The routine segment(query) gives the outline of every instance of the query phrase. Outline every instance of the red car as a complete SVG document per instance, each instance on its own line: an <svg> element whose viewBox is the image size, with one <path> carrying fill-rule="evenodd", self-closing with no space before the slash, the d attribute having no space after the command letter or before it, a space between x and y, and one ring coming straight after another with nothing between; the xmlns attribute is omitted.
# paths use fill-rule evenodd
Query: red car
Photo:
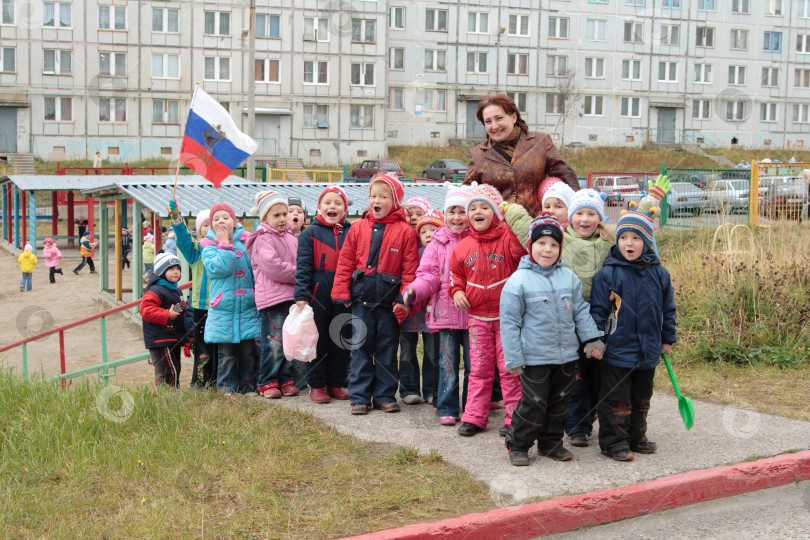
<svg viewBox="0 0 810 540"><path fill-rule="evenodd" d="M398 175L401 181L403 177L403 171L397 161L391 160L365 160L360 166L352 170L352 177L360 179L370 178L378 173L385 173L392 172Z"/></svg>

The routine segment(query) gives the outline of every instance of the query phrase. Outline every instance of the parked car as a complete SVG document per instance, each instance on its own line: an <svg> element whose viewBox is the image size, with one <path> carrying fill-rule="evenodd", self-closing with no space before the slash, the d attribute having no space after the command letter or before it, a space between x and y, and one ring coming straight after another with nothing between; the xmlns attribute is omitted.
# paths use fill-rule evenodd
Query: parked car
<svg viewBox="0 0 810 540"><path fill-rule="evenodd" d="M702 198L705 202L705 210L729 213L748 208L749 204L750 181L746 180L716 180L706 185Z"/></svg>
<svg viewBox="0 0 810 540"><path fill-rule="evenodd" d="M668 174L668 178L671 184L685 182L690 183L698 187L702 190L710 182L717 180L726 179L712 171L705 171L697 170L695 171L678 171Z"/></svg>
<svg viewBox="0 0 810 540"><path fill-rule="evenodd" d="M762 205L765 216L771 219L802 219L802 215L807 208L808 202L808 181L798 177L798 181L793 182L775 183L768 187L763 199Z"/></svg>
<svg viewBox="0 0 810 540"><path fill-rule="evenodd" d="M467 169L467 163L454 159L446 159L442 160L437 160L428 167L423 170L422 177L424 178L445 180L446 179L452 180L454 175L466 175Z"/></svg>
<svg viewBox="0 0 810 540"><path fill-rule="evenodd" d="M758 206L760 215L766 215L765 202L765 195L772 186L779 185L784 186L790 184L802 183L805 180L800 176L765 176L759 178L758 189Z"/></svg>
<svg viewBox="0 0 810 540"><path fill-rule="evenodd" d="M397 174L401 180L403 176L403 171L398 162L393 160L364 160L360 166L352 170L352 177L361 179L370 178L376 174L381 172L384 173L392 172Z"/></svg>
<svg viewBox="0 0 810 540"><path fill-rule="evenodd" d="M638 202L642 196L639 180L632 176L613 175L615 176L600 176L592 178L592 186L597 192L605 193L608 197L606 201L606 205L620 205L625 201L633 200Z"/></svg>
<svg viewBox="0 0 810 540"><path fill-rule="evenodd" d="M694 215L699 215L703 210L704 203L703 198L703 190L694 184L687 182L670 182L671 188L666 198L667 208L667 216L672 217L681 212L690 212Z"/></svg>

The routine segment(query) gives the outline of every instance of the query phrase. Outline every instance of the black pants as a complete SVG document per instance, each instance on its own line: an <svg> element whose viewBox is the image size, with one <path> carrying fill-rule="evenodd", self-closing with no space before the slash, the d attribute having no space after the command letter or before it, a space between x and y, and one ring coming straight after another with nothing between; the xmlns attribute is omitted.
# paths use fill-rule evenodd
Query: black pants
<svg viewBox="0 0 810 540"><path fill-rule="evenodd" d="M83 256L80 264L74 269L74 273L78 272L86 265L88 265L91 271L91 272L95 272L95 266L92 257L85 257Z"/></svg>
<svg viewBox="0 0 810 540"><path fill-rule="evenodd" d="M548 451L561 444L566 420L566 408L568 397L575 383L576 369L576 362L572 361L561 365L526 366L520 377L522 394L517 406L512 415L512 428L506 440L507 448L527 452L537 440L540 451Z"/></svg>
<svg viewBox="0 0 810 540"><path fill-rule="evenodd" d="M181 367L180 360L180 356L182 348L182 342L176 342L178 343L170 347L165 347L149 349L152 364L155 371L155 382L156 386L162 383L167 384L175 388L179 386L179 379Z"/></svg>
<svg viewBox="0 0 810 540"><path fill-rule="evenodd" d="M199 388L208 387L216 387L217 375L217 366L218 348L216 344L210 344L205 342L204 330L207 317L207 310L199 309L195 308L193 312L193 334L194 342L193 346L194 358L194 363L191 381L191 386Z"/></svg>
<svg viewBox="0 0 810 540"><path fill-rule="evenodd" d="M63 273L61 269L62 268L53 267L49 267L49 279L50 283L55 283L55 274L59 274L62 275Z"/></svg>
<svg viewBox="0 0 810 540"><path fill-rule="evenodd" d="M653 385L655 369L622 368L603 363L601 367L601 379L600 402L598 410L599 426L599 441L602 451L609 452L620 450L629 450L631 445L636 445L647 441L647 416L650 406L650 400L653 393Z"/></svg>
<svg viewBox="0 0 810 540"><path fill-rule="evenodd" d="M321 306L317 302L313 302L314 317L319 336L316 349L316 358L308 364L295 362L306 367L306 382L310 388L322 388L326 386L338 388L348 387L349 364L351 356L353 323L350 309L340 305L328 304ZM300 388L295 371L299 366L294 366L293 375L296 386Z"/></svg>
<svg viewBox="0 0 810 540"><path fill-rule="evenodd" d="M130 267L130 262L128 258L128 256L129 252L124 252L122 253L121 262L121 268L124 269L125 267L128 268Z"/></svg>

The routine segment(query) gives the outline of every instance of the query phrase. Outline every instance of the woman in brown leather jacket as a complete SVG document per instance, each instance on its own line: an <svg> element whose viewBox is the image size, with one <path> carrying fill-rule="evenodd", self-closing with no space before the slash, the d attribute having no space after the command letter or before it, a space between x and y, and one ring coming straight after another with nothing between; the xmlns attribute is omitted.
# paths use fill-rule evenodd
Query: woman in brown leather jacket
<svg viewBox="0 0 810 540"><path fill-rule="evenodd" d="M487 97L479 103L476 115L486 129L487 141L473 148L464 184L476 181L480 184L491 184L500 191L505 201L516 202L524 206L531 216L535 217L540 213L541 204L537 197L539 183L547 177L557 176L571 186L575 191L580 189L576 174L562 158L548 134L539 132L530 132L513 100L505 95L500 94Z"/></svg>

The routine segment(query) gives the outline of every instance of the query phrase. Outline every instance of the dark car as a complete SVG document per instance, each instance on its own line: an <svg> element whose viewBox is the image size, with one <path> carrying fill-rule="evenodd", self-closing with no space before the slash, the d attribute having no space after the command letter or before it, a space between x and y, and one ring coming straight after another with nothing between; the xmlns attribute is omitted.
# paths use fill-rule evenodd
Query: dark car
<svg viewBox="0 0 810 540"><path fill-rule="evenodd" d="M379 173L386 173L391 172L397 174L401 180L403 176L403 171L398 162L393 160L365 160L360 166L352 170L352 177L361 179L370 178Z"/></svg>
<svg viewBox="0 0 810 540"><path fill-rule="evenodd" d="M467 169L467 164L459 160L451 159L445 159L436 161L428 167L424 169L422 174L423 178L436 179L443 180L448 179L452 180L455 175L466 175Z"/></svg>
<svg viewBox="0 0 810 540"><path fill-rule="evenodd" d="M776 183L767 188L762 200L764 215L771 219L797 219L801 220L801 216L808 204L808 182L801 178L792 182L780 183Z"/></svg>

